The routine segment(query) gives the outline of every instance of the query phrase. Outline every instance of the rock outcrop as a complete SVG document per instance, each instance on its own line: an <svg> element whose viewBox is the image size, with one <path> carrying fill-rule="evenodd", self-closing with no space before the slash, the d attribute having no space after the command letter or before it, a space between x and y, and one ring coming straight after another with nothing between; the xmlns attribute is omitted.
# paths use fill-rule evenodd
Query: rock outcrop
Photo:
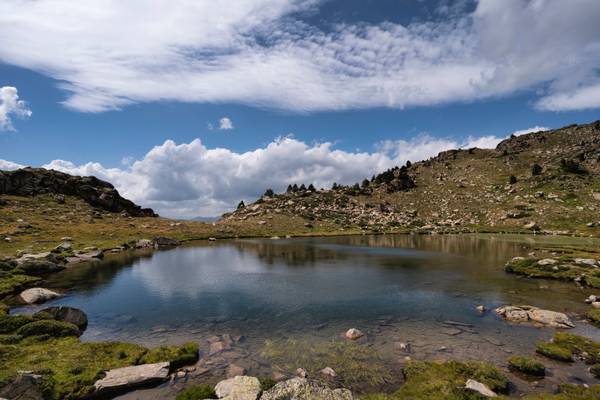
<svg viewBox="0 0 600 400"><path fill-rule="evenodd" d="M64 201L64 195L79 197L91 205L112 212L125 212L131 216L138 217L153 217L157 216L152 209L143 208L120 196L117 190L109 183L92 176L83 177L75 176L53 170L49 170L41 168L24 168L13 171L0 171L0 194L31 196L43 194L55 194Z"/></svg>
<svg viewBox="0 0 600 400"><path fill-rule="evenodd" d="M574 325L567 315L563 313L541 309L531 306L504 306L496 309L495 312L509 322L518 323L529 323L558 328L573 328Z"/></svg>

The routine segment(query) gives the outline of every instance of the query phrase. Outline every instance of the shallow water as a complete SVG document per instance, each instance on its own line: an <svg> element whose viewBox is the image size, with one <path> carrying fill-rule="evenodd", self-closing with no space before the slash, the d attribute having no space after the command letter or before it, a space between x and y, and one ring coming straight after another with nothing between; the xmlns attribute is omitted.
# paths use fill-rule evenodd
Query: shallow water
<svg viewBox="0 0 600 400"><path fill-rule="evenodd" d="M536 238L513 240L491 236L443 236L387 235L269 240L236 240L205 243L163 251L114 256L99 264L74 267L53 276L48 286L70 288L67 296L44 305L67 305L83 309L91 321L82 340L127 340L149 345L176 344L191 340L202 342L204 349L198 371L177 382L133 396L162 398L171 396L186 381L218 380L231 362L244 368L251 374L265 375L277 370L288 375L305 360L297 354L328 351L320 347L342 340L339 335L352 326L368 334L358 346L367 346L374 358L363 362L382 362L391 374L385 383L353 382L350 377L343 383L359 390L389 390L401 381L399 370L407 357L414 359L481 359L504 365L511 354L533 354L535 342L550 338L554 330L509 325L490 312L480 315L474 308L481 303L489 309L505 304L529 304L558 311L583 312L587 309L582 301L589 293L564 283L520 278L504 273L503 264L511 258L529 253L536 244ZM593 381L582 366L565 367L545 361L550 368L550 376L536 387L515 377L517 393L550 388L558 381ZM228 340L234 338L231 350L209 356L210 342ZM579 321L574 332L600 340L599 330ZM410 353L400 348L400 341L411 345ZM40 307L24 307L16 312L31 312ZM266 351L265 342L274 341ZM269 353L275 346L277 357ZM244 336L238 343L236 336Z"/></svg>

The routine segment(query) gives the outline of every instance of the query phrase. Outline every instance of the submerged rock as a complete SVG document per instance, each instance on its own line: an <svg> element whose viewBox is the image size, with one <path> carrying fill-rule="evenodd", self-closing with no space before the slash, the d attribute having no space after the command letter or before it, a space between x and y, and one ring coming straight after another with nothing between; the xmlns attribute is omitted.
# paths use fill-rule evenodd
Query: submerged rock
<svg viewBox="0 0 600 400"><path fill-rule="evenodd" d="M476 392L486 397L497 397L497 394L490 389L489 387L482 383L472 379L469 379L466 381L465 388Z"/></svg>
<svg viewBox="0 0 600 400"><path fill-rule="evenodd" d="M542 309L531 306L504 306L496 309L495 312L508 321L518 323L525 323L529 322L538 323L547 326L558 328L573 328L574 325L567 315L563 313Z"/></svg>
<svg viewBox="0 0 600 400"><path fill-rule="evenodd" d="M119 391L144 385L154 383L158 383L167 380L169 375L169 362L160 362L162 363L148 364L120 368L107 371L105 377L95 382L94 386L97 393L102 394Z"/></svg>
<svg viewBox="0 0 600 400"><path fill-rule="evenodd" d="M314 381L310 381L304 378L294 378L289 380L278 383L274 387L267 391L261 396L261 400L353 400L353 395L348 389L331 389L322 383Z"/></svg>
<svg viewBox="0 0 600 400"><path fill-rule="evenodd" d="M215 387L215 392L220 399L235 400L256 400L261 392L260 382L257 378L245 376L238 376L219 382Z"/></svg>
<svg viewBox="0 0 600 400"><path fill-rule="evenodd" d="M61 296L60 294L51 290L43 288L33 288L23 291L20 295L20 297L25 303L30 304L41 303Z"/></svg>

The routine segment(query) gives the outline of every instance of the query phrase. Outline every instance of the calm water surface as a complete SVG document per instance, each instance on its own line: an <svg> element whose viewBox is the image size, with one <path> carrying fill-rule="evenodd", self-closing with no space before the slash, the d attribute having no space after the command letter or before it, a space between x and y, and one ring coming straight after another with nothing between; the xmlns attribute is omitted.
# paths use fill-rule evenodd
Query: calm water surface
<svg viewBox="0 0 600 400"><path fill-rule="evenodd" d="M319 346L341 341L340 334L352 326L368 333L362 343L385 360L392 377L385 385L397 384L398 370L407 359L484 359L503 365L512 354L533 354L535 341L549 339L554 330L509 325L489 312L481 315L474 310L480 303L489 309L504 304L529 304L558 311L585 312L582 300L590 293L559 282L523 279L503 272L503 264L512 257L534 251L535 241L513 242L489 236L420 236L400 235L297 239L220 241L163 251L116 256L92 266L79 266L52 276L49 286L58 288L69 287L68 295L46 305L66 305L84 309L91 322L82 340L127 340L149 345L176 344L191 340L203 343L202 372L185 377L185 381L218 380L232 363L254 374L269 374L275 369L287 375L299 356L293 352L306 352L305 344ZM558 380L587 381L591 379L582 368L548 364L551 373L539 387L550 389ZM184 382L176 382L145 393L146 397L170 397ZM233 339L231 349L219 354L209 354L210 342ZM579 321L574 331L600 340L597 329ZM275 361L264 352L267 343L289 351ZM516 379L518 391L532 391L530 383ZM410 353L400 348L400 342L411 345ZM18 312L34 312L37 307L25 307Z"/></svg>

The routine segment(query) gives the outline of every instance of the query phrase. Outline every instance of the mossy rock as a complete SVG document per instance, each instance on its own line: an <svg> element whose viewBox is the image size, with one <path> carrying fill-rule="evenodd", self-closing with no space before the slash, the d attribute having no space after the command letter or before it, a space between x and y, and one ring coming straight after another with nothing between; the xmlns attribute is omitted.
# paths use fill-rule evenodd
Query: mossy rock
<svg viewBox="0 0 600 400"><path fill-rule="evenodd" d="M556 332L553 338L553 343L564 348L581 357L587 364L595 364L600 363L600 343L584 337L564 332Z"/></svg>
<svg viewBox="0 0 600 400"><path fill-rule="evenodd" d="M411 399L434 400L443 399L452 400L479 399L480 395L465 388L465 384L468 379L473 379L486 385L496 393L504 393L508 391L509 383L505 376L493 365L482 362L459 362L455 361L437 362L413 361L405 367L404 372L406 383L391 397L395 399Z"/></svg>
<svg viewBox="0 0 600 400"><path fill-rule="evenodd" d="M40 278L22 274L9 274L8 276L0 277L0 298L4 297L17 292L21 290L28 285L30 285L40 280Z"/></svg>
<svg viewBox="0 0 600 400"><path fill-rule="evenodd" d="M38 321L31 322L17 329L16 333L24 337L47 335L51 337L56 337L79 336L81 333L76 325L64 322L52 320L40 320Z"/></svg>
<svg viewBox="0 0 600 400"><path fill-rule="evenodd" d="M193 386L186 389L181 392L177 395L176 400L194 400L213 399L217 399L216 393L212 387L206 384L201 385Z"/></svg>
<svg viewBox="0 0 600 400"><path fill-rule="evenodd" d="M0 316L5 315L7 315L9 313L10 307L7 305L3 303L0 303Z"/></svg>
<svg viewBox="0 0 600 400"><path fill-rule="evenodd" d="M595 325L600 326L600 309L593 308L588 311L586 315L590 322Z"/></svg>
<svg viewBox="0 0 600 400"><path fill-rule="evenodd" d="M0 334L5 334L14 332L21 327L34 321L33 317L22 315L0 315Z"/></svg>
<svg viewBox="0 0 600 400"><path fill-rule="evenodd" d="M198 360L199 352L199 344L190 342L180 346L163 346L150 350L140 358L138 364L148 364L167 361L170 362L172 370L182 366L191 364Z"/></svg>
<svg viewBox="0 0 600 400"><path fill-rule="evenodd" d="M573 355L572 351L568 349L551 342L542 342L537 344L536 349L537 353L546 357L552 359L565 362L573 362Z"/></svg>
<svg viewBox="0 0 600 400"><path fill-rule="evenodd" d="M541 363L535 359L528 357L517 356L511 357L508 361L508 366L511 371L518 372L523 374L528 375L539 377L545 375L545 366Z"/></svg>

